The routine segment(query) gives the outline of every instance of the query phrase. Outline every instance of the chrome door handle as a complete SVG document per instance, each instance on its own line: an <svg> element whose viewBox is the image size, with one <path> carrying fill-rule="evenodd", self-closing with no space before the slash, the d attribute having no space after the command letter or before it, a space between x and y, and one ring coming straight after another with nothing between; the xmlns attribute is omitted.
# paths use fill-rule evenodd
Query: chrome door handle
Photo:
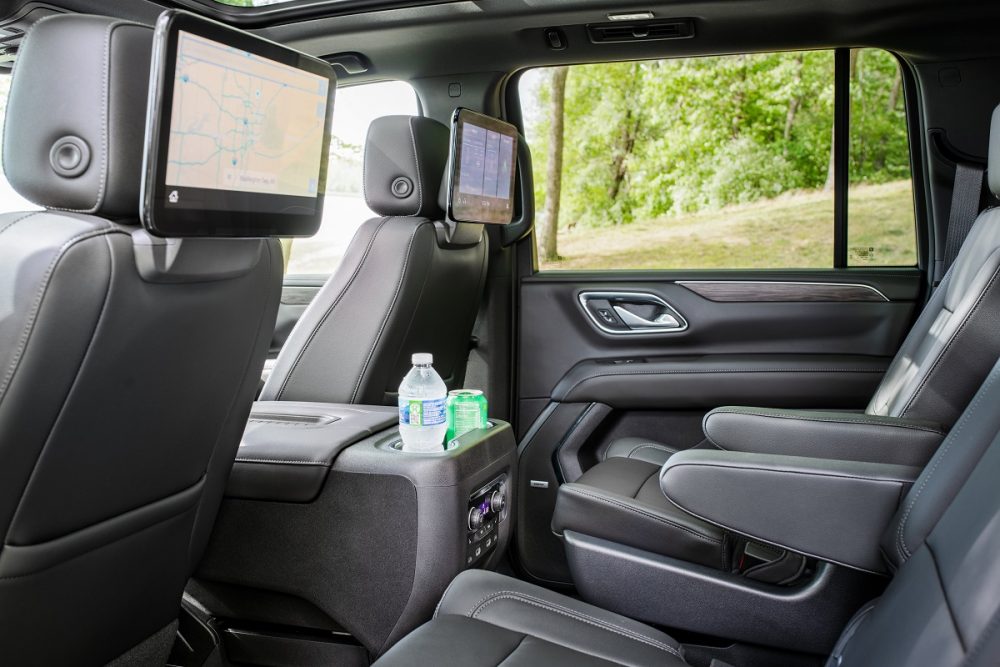
<svg viewBox="0 0 1000 667"><path fill-rule="evenodd" d="M665 312L657 315L654 319L650 320L635 314L620 305L614 305L613 307L616 313L627 326L634 329L644 328L655 329L676 329L682 326L678 319L669 313Z"/></svg>

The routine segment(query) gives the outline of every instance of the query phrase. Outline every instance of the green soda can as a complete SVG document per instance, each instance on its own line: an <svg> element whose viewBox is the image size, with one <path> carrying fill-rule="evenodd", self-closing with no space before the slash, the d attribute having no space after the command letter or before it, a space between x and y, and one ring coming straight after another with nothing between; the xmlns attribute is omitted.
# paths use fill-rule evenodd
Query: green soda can
<svg viewBox="0 0 1000 667"><path fill-rule="evenodd" d="M448 396L446 409L448 429L446 435L446 443L450 443L451 441L469 431L487 427L487 401L481 390L464 389L450 391Z"/></svg>

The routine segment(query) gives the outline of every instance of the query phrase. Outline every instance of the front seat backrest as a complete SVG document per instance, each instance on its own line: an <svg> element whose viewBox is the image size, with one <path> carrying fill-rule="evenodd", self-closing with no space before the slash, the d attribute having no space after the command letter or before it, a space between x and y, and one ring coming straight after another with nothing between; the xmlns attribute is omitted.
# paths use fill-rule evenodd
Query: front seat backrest
<svg viewBox="0 0 1000 667"><path fill-rule="evenodd" d="M1000 353L1000 283L1000 209L992 208L980 214L950 269L910 331L866 410L869 414L902 417L914 417L948 425L954 424ZM993 112L990 135L988 181L993 195L1000 196L1000 106Z"/></svg>
<svg viewBox="0 0 1000 667"><path fill-rule="evenodd" d="M65 15L42 20L29 32L17 57L4 132L3 162L13 188L45 210L0 215L0 535L0 662L11 665L163 664L173 642L183 588L207 539L249 410L274 323L280 291L282 261L276 242L257 239L153 239L137 224L152 28L97 16Z"/></svg>
<svg viewBox="0 0 1000 667"><path fill-rule="evenodd" d="M365 222L350 243L342 263L313 300L289 336L260 395L261 400L304 401L369 404L394 404L397 386L408 369L412 352L432 352L436 369L451 389L462 385L471 335L483 289L487 262L487 241L481 225L447 225L437 196L449 155L449 129L431 118L391 116L376 119L369 128L364 155L364 191L368 206L381 216Z"/></svg>

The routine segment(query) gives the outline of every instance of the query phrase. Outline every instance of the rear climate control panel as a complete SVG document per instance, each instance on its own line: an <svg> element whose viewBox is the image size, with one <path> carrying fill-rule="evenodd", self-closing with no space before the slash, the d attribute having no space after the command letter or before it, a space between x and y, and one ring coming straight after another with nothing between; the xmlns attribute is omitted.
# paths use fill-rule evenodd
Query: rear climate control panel
<svg viewBox="0 0 1000 667"><path fill-rule="evenodd" d="M508 518L509 492L506 473L477 490L470 496L466 520L466 566L470 567L482 560L495 550L499 537L500 524Z"/></svg>

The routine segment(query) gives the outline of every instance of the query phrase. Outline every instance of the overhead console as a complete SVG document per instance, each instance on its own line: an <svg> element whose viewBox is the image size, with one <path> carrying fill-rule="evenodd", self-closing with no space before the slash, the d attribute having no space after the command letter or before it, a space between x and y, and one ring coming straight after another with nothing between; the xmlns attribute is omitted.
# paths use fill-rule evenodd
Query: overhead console
<svg viewBox="0 0 1000 667"><path fill-rule="evenodd" d="M445 451L420 454L401 451L396 409L378 406L283 402L255 403L207 552L187 592L214 617L230 661L276 655L273 664L304 664L302 655L322 655L327 664L363 664L429 617L450 579L466 568L494 568L509 541L517 448L509 424L493 420L488 428L467 432Z"/></svg>

